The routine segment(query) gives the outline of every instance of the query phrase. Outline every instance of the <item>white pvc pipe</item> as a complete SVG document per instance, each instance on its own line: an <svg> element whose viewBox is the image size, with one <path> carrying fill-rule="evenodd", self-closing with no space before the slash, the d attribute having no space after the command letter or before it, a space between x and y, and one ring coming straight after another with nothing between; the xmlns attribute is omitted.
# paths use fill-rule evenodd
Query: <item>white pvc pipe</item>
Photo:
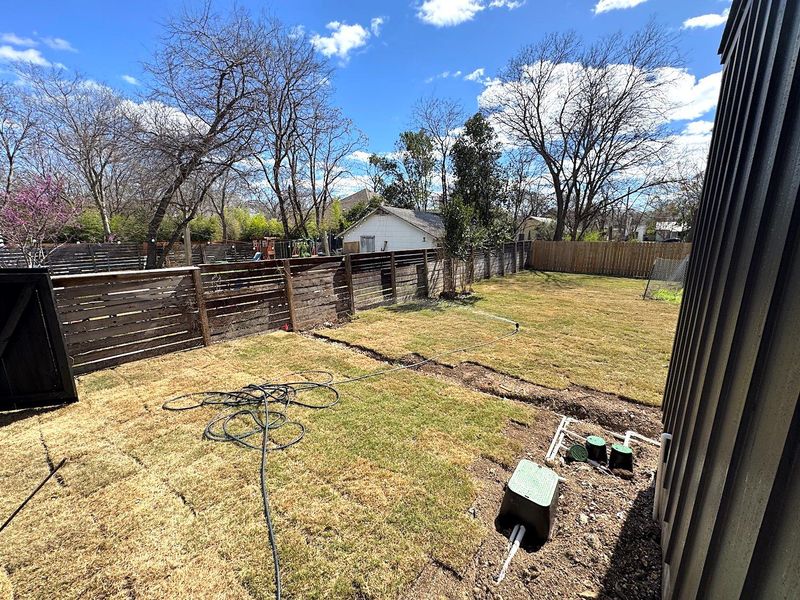
<svg viewBox="0 0 800 600"><path fill-rule="evenodd" d="M565 422L568 421L568 417L563 416L557 428L553 438L546 454L545 461L547 462L551 460L551 456L554 452L554 448L557 448L558 439L562 429L565 425Z"/></svg>
<svg viewBox="0 0 800 600"><path fill-rule="evenodd" d="M660 440L660 445L659 456L655 480L655 484L652 519L657 522L660 520L660 498L663 481L663 470L665 466L667 441L668 442L672 439L672 435L668 433L662 433Z"/></svg>
<svg viewBox="0 0 800 600"><path fill-rule="evenodd" d="M640 441L654 445L658 447L662 445L659 441L649 438L631 430L625 432L624 445L628 447L632 437Z"/></svg>
<svg viewBox="0 0 800 600"><path fill-rule="evenodd" d="M512 537L512 543L510 551L505 561L499 574L496 579L496 583L499 584L504 578L511 561L519 548L521 541L525 535L526 529L524 525L520 525L519 524L516 537Z"/></svg>
<svg viewBox="0 0 800 600"><path fill-rule="evenodd" d="M516 538L520 525L516 524L513 529L511 535L510 533L509 539L507 545L507 550L510 549L514 539Z"/></svg>

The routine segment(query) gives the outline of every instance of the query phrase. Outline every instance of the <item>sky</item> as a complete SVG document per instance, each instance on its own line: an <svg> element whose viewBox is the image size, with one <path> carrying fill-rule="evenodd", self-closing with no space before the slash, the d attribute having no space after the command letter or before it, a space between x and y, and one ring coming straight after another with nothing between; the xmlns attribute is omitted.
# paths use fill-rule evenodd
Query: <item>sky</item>
<svg viewBox="0 0 800 600"><path fill-rule="evenodd" d="M547 33L572 30L588 41L616 32L636 30L653 19L678 35L679 48L686 65L686 77L678 92L686 109L676 112L672 127L687 145L704 146L710 137L721 72L717 50L730 2L726 0L353 0L342 2L314 0L239 0L238 4L256 12L266 11L289 25L302 27L310 36L318 52L330 59L334 72L335 101L369 138L369 152L390 152L399 133L410 126L412 106L419 98L434 95L458 99L470 114L478 109L478 98L512 56L524 45L539 41ZM22 61L61 65L134 96L145 93L142 63L150 59L165 19L193 3L182 0L135 0L127 2L87 0L6 0L0 27L0 73ZM213 7L223 12L234 3L212 0Z"/></svg>

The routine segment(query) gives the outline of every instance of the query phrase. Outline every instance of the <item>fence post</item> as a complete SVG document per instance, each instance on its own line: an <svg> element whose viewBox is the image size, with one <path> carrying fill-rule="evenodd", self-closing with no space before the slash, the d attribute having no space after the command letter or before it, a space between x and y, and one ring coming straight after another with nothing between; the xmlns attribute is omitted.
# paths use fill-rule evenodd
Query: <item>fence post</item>
<svg viewBox="0 0 800 600"><path fill-rule="evenodd" d="M518 254L517 250L518 246L517 242L514 242L512 249L512 260L513 264L512 273L516 273L518 270Z"/></svg>
<svg viewBox="0 0 800 600"><path fill-rule="evenodd" d="M393 250L390 254L390 278L392 295L392 299L393 303L397 302L396 276L395 253Z"/></svg>
<svg viewBox="0 0 800 600"><path fill-rule="evenodd" d="M292 331L297 331L296 322L296 317L294 304L292 280L290 259L283 259L282 263L288 310L289 312L290 324Z"/></svg>
<svg viewBox="0 0 800 600"><path fill-rule="evenodd" d="M356 313L356 306L354 294L354 289L352 277L352 259L351 254L345 254L345 275L349 298L350 306L350 314L353 315Z"/></svg>
<svg viewBox="0 0 800 600"><path fill-rule="evenodd" d="M195 267L192 271L192 276L195 290L196 302L197 306L201 332L204 345L208 347L211 343L208 318L205 303L201 273L199 267Z"/></svg>
<svg viewBox="0 0 800 600"><path fill-rule="evenodd" d="M472 285L475 281L475 248L472 248L469 252L469 258L470 266L469 264L470 271L470 275L469 284Z"/></svg>
<svg viewBox="0 0 800 600"><path fill-rule="evenodd" d="M491 259L491 250L488 246L484 251L484 267L487 278L491 278L493 276L492 272Z"/></svg>
<svg viewBox="0 0 800 600"><path fill-rule="evenodd" d="M501 277L505 277L505 249L504 245L501 244L499 248L500 260L500 273Z"/></svg>
<svg viewBox="0 0 800 600"><path fill-rule="evenodd" d="M536 240L528 241L527 262L526 268L530 269L535 270L535 254Z"/></svg>
<svg viewBox="0 0 800 600"><path fill-rule="evenodd" d="M423 248L423 270L425 285L425 298L430 298L430 287L428 265L428 250Z"/></svg>

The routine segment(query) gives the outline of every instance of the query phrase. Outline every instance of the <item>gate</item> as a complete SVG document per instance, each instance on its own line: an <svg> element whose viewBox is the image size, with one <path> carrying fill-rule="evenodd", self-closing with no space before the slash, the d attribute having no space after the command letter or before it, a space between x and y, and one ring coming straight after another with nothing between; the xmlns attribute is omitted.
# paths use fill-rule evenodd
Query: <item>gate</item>
<svg viewBox="0 0 800 600"><path fill-rule="evenodd" d="M67 357L64 340L56 310L52 285L46 268L28 269L0 269L0 410L8 410L46 406L76 401L77 395L71 370Z"/></svg>

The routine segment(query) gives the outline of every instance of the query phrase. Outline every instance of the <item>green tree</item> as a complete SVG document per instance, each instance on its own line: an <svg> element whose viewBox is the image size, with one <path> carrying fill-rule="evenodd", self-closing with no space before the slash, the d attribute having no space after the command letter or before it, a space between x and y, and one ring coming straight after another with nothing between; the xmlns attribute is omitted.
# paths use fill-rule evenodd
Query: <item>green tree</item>
<svg viewBox="0 0 800 600"><path fill-rule="evenodd" d="M199 215L190 222L191 238L195 241L219 241L222 237L222 230L221 223L218 217L210 215L209 216Z"/></svg>
<svg viewBox="0 0 800 600"><path fill-rule="evenodd" d="M73 223L66 226L63 231L60 237L71 242L79 241L93 243L105 241L105 237L104 227L99 210L93 208L84 211L79 214Z"/></svg>
<svg viewBox="0 0 800 600"><path fill-rule="evenodd" d="M466 121L463 133L455 143L452 150L452 161L456 180L453 192L460 196L464 204L471 207L479 224L491 233L498 233L499 227L495 222L500 216L500 202L503 190L501 175L503 170L500 164L501 147L494 130L489 122L479 112Z"/></svg>
<svg viewBox="0 0 800 600"><path fill-rule="evenodd" d="M371 166L377 171L375 185L377 190L387 203L393 206L421 210L428 210L431 199L431 186L436 164L433 142L428 134L423 130L402 132L396 145L399 160L373 154L369 160Z"/></svg>

